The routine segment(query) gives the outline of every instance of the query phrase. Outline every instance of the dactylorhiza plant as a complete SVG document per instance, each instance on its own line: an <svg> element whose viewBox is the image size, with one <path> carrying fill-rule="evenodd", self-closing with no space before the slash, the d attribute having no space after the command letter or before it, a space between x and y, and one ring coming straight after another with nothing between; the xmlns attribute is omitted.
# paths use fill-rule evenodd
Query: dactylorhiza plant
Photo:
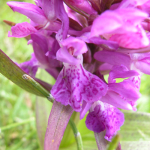
<svg viewBox="0 0 150 150"><path fill-rule="evenodd" d="M99 133L105 130L105 139L111 141L124 122L124 115L120 110L120 109L136 111L136 103L140 96L139 87L140 89L140 81L142 74L150 74L150 40L149 42L150 21L149 17L150 13L150 0L77 0L35 0L35 4L36 5L24 2L16 2L12 1L7 3L10 8L15 12L18 12L26 16L30 19L30 23L26 22L18 23L13 26L8 34L9 37L15 37L19 38L28 37L28 44L33 45L33 51L31 60L17 65L25 72L34 79L38 68L43 68L52 76L56 79L56 83L52 87L50 91L50 97L55 100L49 118L45 139L44 150L54 150L58 149L65 129L73 111L80 112L80 119L82 119L86 116L86 125L89 130ZM109 76L107 81L103 78L107 73ZM116 78L123 78L121 82L116 82ZM58 123L62 124L56 130L55 130ZM60 113L64 123L60 122ZM98 148L100 149L98 138L97 140Z"/></svg>

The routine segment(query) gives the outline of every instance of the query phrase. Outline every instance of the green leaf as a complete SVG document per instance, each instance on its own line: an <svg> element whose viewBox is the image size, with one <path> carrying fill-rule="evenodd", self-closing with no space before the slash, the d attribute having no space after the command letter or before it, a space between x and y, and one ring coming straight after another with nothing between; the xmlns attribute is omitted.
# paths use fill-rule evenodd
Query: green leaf
<svg viewBox="0 0 150 150"><path fill-rule="evenodd" d="M48 122L48 119L52 105L52 103L51 103L45 99L40 97L37 97L36 102L36 126L39 140L41 148L42 150L44 146L44 142L46 130Z"/></svg>
<svg viewBox="0 0 150 150"><path fill-rule="evenodd" d="M109 144L107 148L107 150L116 150L118 146L120 138L118 134L112 139L112 140ZM119 148L118 147L118 149L119 149Z"/></svg>
<svg viewBox="0 0 150 150"><path fill-rule="evenodd" d="M67 147L67 146L72 144L75 143L75 138L71 127L70 124L68 124L64 133L63 138L61 142L60 148L62 148ZM77 125L78 124L80 120L79 119L79 113L77 112L73 112L72 116L71 117L75 124Z"/></svg>
<svg viewBox="0 0 150 150"><path fill-rule="evenodd" d="M65 130L71 116L73 112L73 111L72 107L68 105L66 106L65 106L60 103L56 101L54 101L50 115L48 120L48 124L45 136L44 146L44 150L47 150L51 149L56 150L58 149L60 144Z"/></svg>
<svg viewBox="0 0 150 150"><path fill-rule="evenodd" d="M29 92L39 96L45 97L45 95L38 89L43 88L44 91L44 89L41 85L36 82L38 86L38 88L36 88L34 84L31 84L31 82L28 82L22 78L24 74L27 74L19 68L1 49L0 51L0 73L2 74L10 80L16 84L20 87ZM49 93L46 89L45 92L47 91L47 96L49 96Z"/></svg>
<svg viewBox="0 0 150 150"><path fill-rule="evenodd" d="M148 150L150 146L150 115L149 113L131 112L127 111L123 111L125 115L125 121L124 125L121 128L120 132L121 142L121 146L123 150L125 149L126 150L134 149L141 150Z"/></svg>

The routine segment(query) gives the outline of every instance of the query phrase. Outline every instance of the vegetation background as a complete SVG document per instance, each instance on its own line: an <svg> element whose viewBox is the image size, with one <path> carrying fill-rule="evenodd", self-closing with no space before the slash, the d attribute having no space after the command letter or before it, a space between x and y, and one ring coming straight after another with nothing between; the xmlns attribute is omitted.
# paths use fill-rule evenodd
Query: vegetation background
<svg viewBox="0 0 150 150"><path fill-rule="evenodd" d="M39 145L35 120L35 112L38 110L35 110L36 102L37 97L35 95L28 93L20 88L16 85L0 74L0 150L39 150L41 149ZM22 15L18 13L14 13L7 5L6 2L9 0L0 0L0 47L14 62L21 63L30 59L30 56L33 50L31 45L27 45L27 41L25 39L9 38L7 36L8 31L10 31L10 27L3 22L3 20L8 20L16 23L20 23L25 21L29 21L26 16ZM141 90L142 96L138 102L138 106L137 107L139 112L145 112L150 113L150 76L146 75L143 75L141 85ZM91 148L88 150L96 149L96 144L94 138L93 133L87 130L83 119L82 123L79 123L78 126L82 136L84 144L91 143ZM75 140L71 134L69 139L69 133L66 133L67 137L65 135L61 145L65 150L66 144L70 145L73 144ZM44 72L41 76L41 71L36 75L39 76L44 80L48 79L48 83L54 84L54 80L50 77ZM120 130L123 132L128 132L129 129L124 128ZM27 2L35 3L31 0L23 0ZM51 108L51 104L47 103L48 107ZM133 130L138 130L138 128L134 128ZM46 100L39 98L43 101L47 101ZM49 111L50 113L50 108Z"/></svg>

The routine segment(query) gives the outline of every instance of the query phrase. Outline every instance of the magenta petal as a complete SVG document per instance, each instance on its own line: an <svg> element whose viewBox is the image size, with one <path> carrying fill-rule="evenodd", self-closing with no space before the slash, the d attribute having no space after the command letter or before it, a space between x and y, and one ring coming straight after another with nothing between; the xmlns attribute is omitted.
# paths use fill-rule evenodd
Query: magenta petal
<svg viewBox="0 0 150 150"><path fill-rule="evenodd" d="M127 79L122 82L118 83L110 83L109 85L109 89L120 94L121 95L123 99L130 101L136 101L140 96L139 89L137 89L135 85L130 79Z"/></svg>
<svg viewBox="0 0 150 150"><path fill-rule="evenodd" d="M112 35L110 39L108 39L115 42L119 42L118 43L120 47L128 48L132 48L136 49L145 47L149 45L149 40L144 30L143 30L139 28L138 31L139 32L129 32L125 34L118 34Z"/></svg>
<svg viewBox="0 0 150 150"><path fill-rule="evenodd" d="M101 121L99 121L99 119L96 113L94 112L95 111L91 112L87 115L86 122L85 122L88 129L98 133L105 130L105 126L103 122Z"/></svg>
<svg viewBox="0 0 150 150"><path fill-rule="evenodd" d="M56 38L59 42L63 40L67 37L69 26L69 19L67 14L64 8L63 1L64 0L56 0L58 1L54 0L52 1L55 1L56 10L55 11L57 12L59 10L58 18L61 20L62 24L61 29L57 32L56 37Z"/></svg>
<svg viewBox="0 0 150 150"><path fill-rule="evenodd" d="M24 23L19 23L12 27L11 30L12 34L12 36L10 32L8 32L8 37L15 37L20 38L25 37L38 31L32 26L32 25L27 22L22 22Z"/></svg>
<svg viewBox="0 0 150 150"><path fill-rule="evenodd" d="M107 63L103 63L99 68L100 71L112 70L113 66L112 65Z"/></svg>
<svg viewBox="0 0 150 150"><path fill-rule="evenodd" d="M109 90L108 90L107 94L99 100L103 101L101 102L107 103L117 108L119 108L127 110L133 110L132 106L131 106L130 102L123 99L122 96L120 96L117 92L116 90L116 92Z"/></svg>
<svg viewBox="0 0 150 150"><path fill-rule="evenodd" d="M29 18L36 23L40 24L44 24L48 21L47 20L42 9L41 9L37 6L29 3L23 2L7 2L8 6L11 7L12 10L15 11L16 11L27 16Z"/></svg>
<svg viewBox="0 0 150 150"><path fill-rule="evenodd" d="M120 126L122 126L124 122L124 116L122 112L116 108L111 105L104 103L99 101L97 105L94 109L94 111L90 112L87 117L85 122L88 129L89 129L95 132L100 132L106 129L106 133L105 138L106 139L109 141L111 141L111 138L116 134L119 129L120 131Z"/></svg>
<svg viewBox="0 0 150 150"><path fill-rule="evenodd" d="M48 50L48 45L46 39L42 36L41 36L38 34L32 34L31 37L33 41L33 43L32 43L35 55L41 66L42 64L42 67L47 68L49 62L48 61L48 57L45 56L45 54Z"/></svg>
<svg viewBox="0 0 150 150"><path fill-rule="evenodd" d="M137 61L135 64L136 68L140 70L142 72L146 74L150 75L150 65L148 61L148 63L143 61Z"/></svg>
<svg viewBox="0 0 150 150"><path fill-rule="evenodd" d="M122 65L123 66L114 66L109 74L108 83L111 83L115 81L114 79L119 78L125 78L134 76L138 76L139 74L137 71L133 70L128 70L128 68L126 68L126 67Z"/></svg>
<svg viewBox="0 0 150 150"><path fill-rule="evenodd" d="M97 14L96 10L94 10L90 3L88 2L90 1L84 0L75 0L77 1L70 0L66 0L67 4L68 2L70 6L71 5L76 8L87 13L88 14L92 14L90 15L94 14L93 15Z"/></svg>
<svg viewBox="0 0 150 150"><path fill-rule="evenodd" d="M134 7L134 8L138 6L140 6L147 2L149 0L131 0L133 1L129 0L121 0L123 1L119 4L119 8L125 8Z"/></svg>
<svg viewBox="0 0 150 150"><path fill-rule="evenodd" d="M109 33L113 31L122 26L122 21L121 16L119 16L116 12L108 10L109 11L106 11L103 13L98 17L94 20L91 30L91 37L96 37L103 34Z"/></svg>
<svg viewBox="0 0 150 150"><path fill-rule="evenodd" d="M150 74L150 60L149 62L150 58L150 53L136 53L131 55L131 60L132 58L133 63L137 69L138 69L142 72L146 74Z"/></svg>
<svg viewBox="0 0 150 150"><path fill-rule="evenodd" d="M86 114L90 108L92 104L93 103L88 103L84 101L83 102L82 109L80 113L80 120L83 119Z"/></svg>
<svg viewBox="0 0 150 150"><path fill-rule="evenodd" d="M73 53L74 56L77 56L86 52L88 51L86 50L88 50L86 45L85 42L77 38L73 37L70 37L66 39L62 42L62 45L65 47L67 47L67 49L72 48L74 48Z"/></svg>
<svg viewBox="0 0 150 150"><path fill-rule="evenodd" d="M134 76L129 78L130 81L131 79L131 81L137 89L138 91L140 89L141 77L141 75L137 75L139 76Z"/></svg>
<svg viewBox="0 0 150 150"><path fill-rule="evenodd" d="M52 94L55 99L65 105L71 105L75 111L81 111L82 107L82 102L83 100L89 103L91 103L98 100L107 93L107 86L101 79L94 75L86 71L82 66L83 65L71 65L65 64L64 68L63 69L60 73L56 81L56 82L51 91Z"/></svg>
<svg viewBox="0 0 150 150"><path fill-rule="evenodd" d="M81 61L75 58L70 54L66 48L67 47L62 47L64 48L61 48L57 51L56 56L57 60L67 63L73 65L79 64L80 62Z"/></svg>
<svg viewBox="0 0 150 150"><path fill-rule="evenodd" d="M118 66L122 65L127 66L125 67L130 68L131 59L130 58L128 55L112 51L108 51L105 50L97 52L94 54L94 58L99 61L108 63L112 65L120 65Z"/></svg>
<svg viewBox="0 0 150 150"><path fill-rule="evenodd" d="M33 42L33 46L35 54L38 60L41 64L42 66L43 64L43 68L46 64L49 69L50 65L52 67L56 67L61 66L59 61L53 58L57 57L55 56L56 54L56 52L54 52L59 49L57 49L55 50L55 46L53 45L56 44L56 48L58 48L58 46L53 40L53 38L49 38L37 33L36 34L32 34L31 37ZM53 42L54 44L52 44ZM52 49L53 47L54 49Z"/></svg>
<svg viewBox="0 0 150 150"><path fill-rule="evenodd" d="M80 39L72 37L70 37L66 39L61 42L62 46L63 47L59 49L56 55L57 59L63 62L73 65L80 64L78 63L82 62L82 58L80 57L83 57L79 54L82 54L86 52L87 52L87 47L84 41L80 40Z"/></svg>
<svg viewBox="0 0 150 150"><path fill-rule="evenodd" d="M88 43L93 43L97 45L104 44L108 46L113 49L118 49L119 46L117 42L108 40L101 39L100 37L92 37L91 39L90 37Z"/></svg>
<svg viewBox="0 0 150 150"><path fill-rule="evenodd" d="M52 20L52 21L57 19L58 13L59 12L58 5L59 7L59 2L58 1L60 0L43 0L42 2L42 6L41 6L45 14L48 19L48 20Z"/></svg>

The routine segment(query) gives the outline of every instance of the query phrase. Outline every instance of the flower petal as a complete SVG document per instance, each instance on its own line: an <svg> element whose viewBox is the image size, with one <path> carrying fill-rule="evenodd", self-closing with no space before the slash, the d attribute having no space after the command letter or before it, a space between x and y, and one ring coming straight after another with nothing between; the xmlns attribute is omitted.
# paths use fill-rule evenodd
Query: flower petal
<svg viewBox="0 0 150 150"><path fill-rule="evenodd" d="M129 79L125 79L123 82L117 83L110 83L109 85L109 89L115 92L116 92L122 96L122 98L128 101L136 101L140 96L139 89L137 89L134 83Z"/></svg>
<svg viewBox="0 0 150 150"><path fill-rule="evenodd" d="M77 59L70 54L66 48L67 47L62 47L64 48L61 48L57 51L56 56L57 60L67 63L72 65L76 65L80 63L80 61L81 60Z"/></svg>
<svg viewBox="0 0 150 150"><path fill-rule="evenodd" d="M111 105L104 103L99 101L98 103L92 112L89 113L86 119L86 124L87 128L95 132L100 132L106 129L106 133L105 138L106 139L109 141L111 141L111 138L116 134L119 129L120 131L120 126L122 126L124 122L124 116L122 112L116 108Z"/></svg>
<svg viewBox="0 0 150 150"><path fill-rule="evenodd" d="M51 92L56 101L58 101L65 105L71 105L74 109L76 111L81 111L82 109L82 102L83 100L88 103L91 103L98 100L107 93L107 86L101 79L94 75L86 71L80 64L78 65L72 65L64 64L64 68L63 69L60 73L57 79L55 84L52 89Z"/></svg>
<svg viewBox="0 0 150 150"><path fill-rule="evenodd" d="M8 37L15 37L20 38L25 37L38 31L32 26L32 25L27 22L22 22L24 23L19 23L12 27L11 30L12 34L12 36L10 32L8 32Z"/></svg>
<svg viewBox="0 0 150 150"><path fill-rule="evenodd" d="M133 62L134 66L142 72L146 74L150 74L150 60L149 62L150 58L150 53L135 53L131 55L131 58Z"/></svg>
<svg viewBox="0 0 150 150"><path fill-rule="evenodd" d="M116 90L116 92L109 90L108 90L107 94L100 99L100 101L105 102L103 103L107 103L117 108L120 108L126 110L133 110L133 109L129 101L124 100L117 92Z"/></svg>
<svg viewBox="0 0 150 150"><path fill-rule="evenodd" d="M117 66L123 65L127 67L127 68L131 68L130 67L131 60L129 56L125 54L112 51L108 51L104 50L102 51L97 52L94 54L94 58L99 61L108 63L112 65L119 65Z"/></svg>
<svg viewBox="0 0 150 150"><path fill-rule="evenodd" d="M11 1L13 2L7 2L8 6L14 11L16 11L27 16L29 18L36 23L40 24L44 24L48 21L47 20L42 9L41 9L37 6L29 3L23 2L15 2Z"/></svg>
<svg viewBox="0 0 150 150"><path fill-rule="evenodd" d="M134 76L138 76L139 74L137 71L133 70L128 70L128 68L122 65L120 66L114 66L109 74L108 83L112 83L116 80L113 79L120 78L125 78Z"/></svg>
<svg viewBox="0 0 150 150"><path fill-rule="evenodd" d="M120 47L128 48L132 48L136 49L145 47L149 45L149 40L145 32L142 28L139 27L138 30L138 32L129 32L125 34L115 34L110 37L109 40L113 41L118 43Z"/></svg>
<svg viewBox="0 0 150 150"><path fill-rule="evenodd" d="M35 77L36 73L38 69L38 62L33 52L31 60L24 62L18 65L20 68L28 74L34 77Z"/></svg>
<svg viewBox="0 0 150 150"><path fill-rule="evenodd" d="M116 12L108 10L109 11L106 11L103 13L98 17L94 20L91 30L91 37L95 37L96 35L96 37L103 34L109 33L113 31L122 26L122 21L121 16L119 16Z"/></svg>

